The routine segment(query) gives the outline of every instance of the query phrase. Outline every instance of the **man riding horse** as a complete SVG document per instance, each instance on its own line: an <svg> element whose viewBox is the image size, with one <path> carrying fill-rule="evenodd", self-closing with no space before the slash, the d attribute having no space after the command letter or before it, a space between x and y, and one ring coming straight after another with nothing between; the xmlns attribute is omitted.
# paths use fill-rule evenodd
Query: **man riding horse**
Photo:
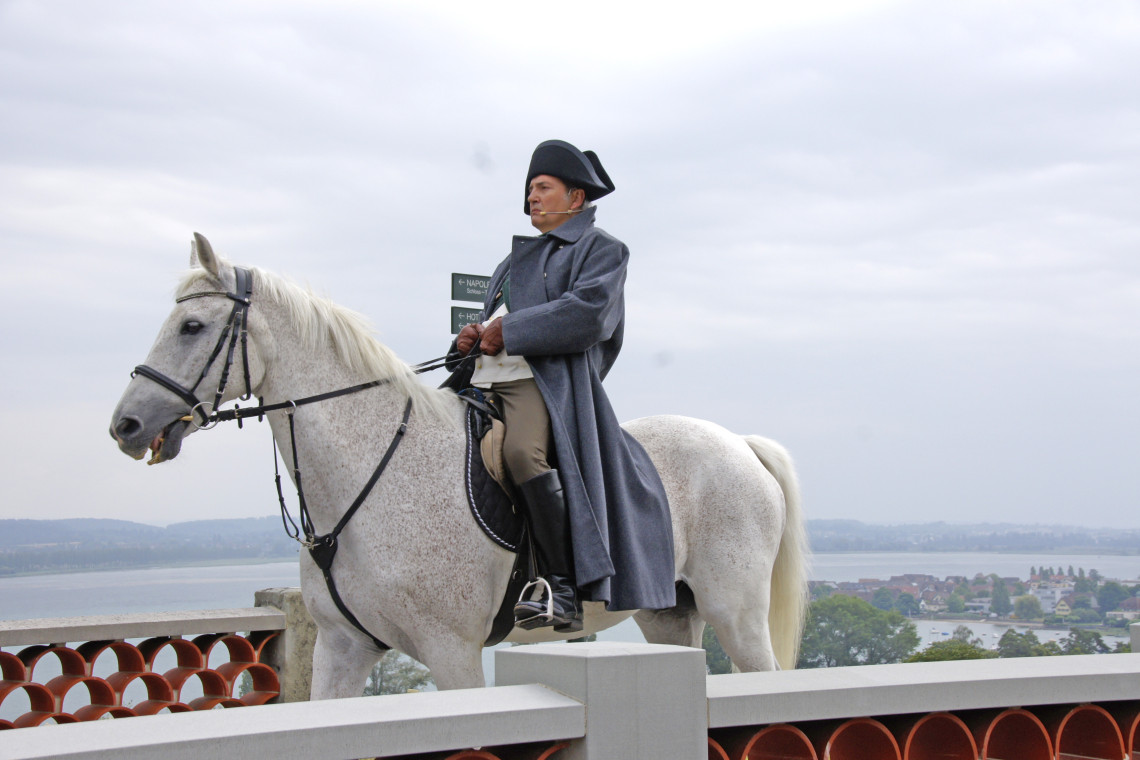
<svg viewBox="0 0 1140 760"><path fill-rule="evenodd" d="M524 209L540 236L514 236L510 252L493 274L480 323L467 324L456 338L455 349L466 356L477 344L481 351L471 381L496 404L504 420L503 461L531 535L539 572L548 584L531 584L514 607L516 624L525 629L553 626L560 633L582 630L582 600L606 603L608 610L661 609L675 605L673 542L668 502L656 470L642 446L621 428L601 384L621 350L624 328L624 287L629 250L622 242L594 225L594 201L615 189L597 156L561 140L548 140L534 149L526 179Z"/></svg>

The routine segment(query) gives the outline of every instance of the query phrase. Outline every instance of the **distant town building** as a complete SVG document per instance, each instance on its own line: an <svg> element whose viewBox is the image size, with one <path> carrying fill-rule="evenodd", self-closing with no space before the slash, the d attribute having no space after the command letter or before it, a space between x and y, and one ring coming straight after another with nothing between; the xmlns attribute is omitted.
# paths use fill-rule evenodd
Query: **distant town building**
<svg viewBox="0 0 1140 760"><path fill-rule="evenodd" d="M1064 613L1056 612L1058 603L1073 592L1075 586L1070 582L1049 582L1044 581L1031 585L1029 590L1030 594L1038 598L1045 614L1071 614L1071 609Z"/></svg>
<svg viewBox="0 0 1140 760"><path fill-rule="evenodd" d="M1110 611L1106 613L1106 618L1112 619L1135 620L1140 616L1140 598L1132 597L1123 601L1116 610Z"/></svg>

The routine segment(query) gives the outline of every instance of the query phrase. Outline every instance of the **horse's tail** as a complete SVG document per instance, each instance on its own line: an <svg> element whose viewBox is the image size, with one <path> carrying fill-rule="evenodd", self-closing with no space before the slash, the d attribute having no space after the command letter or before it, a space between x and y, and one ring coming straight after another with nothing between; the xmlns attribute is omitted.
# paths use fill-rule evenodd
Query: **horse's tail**
<svg viewBox="0 0 1140 760"><path fill-rule="evenodd" d="M792 459L784 447L772 440L760 436L750 435L743 438L763 465L774 477L783 491L785 503L785 522L778 552L774 565L770 595L769 624L774 652L782 669L794 669L808 605L807 582L807 568L809 553L802 515L800 490Z"/></svg>

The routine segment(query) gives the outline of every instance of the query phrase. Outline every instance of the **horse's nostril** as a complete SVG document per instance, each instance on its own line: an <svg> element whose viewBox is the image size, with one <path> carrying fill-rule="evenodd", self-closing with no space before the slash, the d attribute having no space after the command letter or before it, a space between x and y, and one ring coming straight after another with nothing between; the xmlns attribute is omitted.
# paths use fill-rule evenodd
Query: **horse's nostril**
<svg viewBox="0 0 1140 760"><path fill-rule="evenodd" d="M142 426L141 420L133 416L124 416L115 424L113 435L120 439L125 439L131 437L136 434L141 430Z"/></svg>

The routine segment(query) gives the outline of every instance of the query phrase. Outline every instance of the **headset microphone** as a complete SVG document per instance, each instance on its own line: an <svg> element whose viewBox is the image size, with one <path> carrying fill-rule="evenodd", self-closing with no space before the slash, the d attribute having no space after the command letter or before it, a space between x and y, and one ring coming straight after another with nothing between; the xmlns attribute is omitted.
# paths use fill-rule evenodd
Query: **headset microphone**
<svg viewBox="0 0 1140 760"><path fill-rule="evenodd" d="M538 211L539 215L544 216L552 214L572 214L579 213L582 209L573 209L565 211Z"/></svg>

